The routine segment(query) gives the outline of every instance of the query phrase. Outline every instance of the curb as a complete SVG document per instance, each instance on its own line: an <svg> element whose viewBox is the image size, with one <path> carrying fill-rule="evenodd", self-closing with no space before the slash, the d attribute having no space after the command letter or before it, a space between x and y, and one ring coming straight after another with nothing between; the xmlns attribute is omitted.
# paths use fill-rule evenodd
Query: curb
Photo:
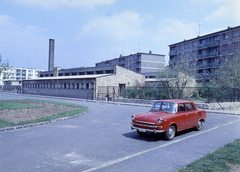
<svg viewBox="0 0 240 172"><path fill-rule="evenodd" d="M204 110L208 113L214 113L221 114L234 115L239 115L240 117L240 112L229 112L225 111L227 112L221 111L208 110Z"/></svg>
<svg viewBox="0 0 240 172"><path fill-rule="evenodd" d="M67 117L58 118L50 121L46 121L37 123L34 123L22 125L15 126L3 128L0 128L0 132L7 131L17 130L19 129L28 128L36 126L40 126L48 124L51 124L55 122L62 121L69 119L75 118L76 117L81 116L91 111L90 110L89 108L88 110L82 113Z"/></svg>

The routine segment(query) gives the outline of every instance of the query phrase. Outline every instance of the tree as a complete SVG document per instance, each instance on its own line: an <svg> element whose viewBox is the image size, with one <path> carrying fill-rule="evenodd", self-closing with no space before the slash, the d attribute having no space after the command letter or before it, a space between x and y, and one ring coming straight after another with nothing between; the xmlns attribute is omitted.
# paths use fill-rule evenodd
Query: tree
<svg viewBox="0 0 240 172"><path fill-rule="evenodd" d="M173 63L167 68L163 70L159 70L157 78L159 85L159 86L163 88L170 99L177 98L184 98L192 96L193 90L184 91L186 87L195 87L196 82L195 80L196 76L196 72L195 65L196 61L188 52L183 54L182 54L178 60Z"/></svg>
<svg viewBox="0 0 240 172"><path fill-rule="evenodd" d="M3 73L3 76L2 78L4 79L8 79L10 75L10 74L4 73L2 72L5 71L9 68L9 63L8 62L6 63L2 62L2 57L0 53L0 77Z"/></svg>
<svg viewBox="0 0 240 172"><path fill-rule="evenodd" d="M240 88L240 54L235 54L231 56L228 56L223 62L221 66L219 66L219 69L215 70L212 75L212 78L215 78L216 85L219 87L239 88Z"/></svg>

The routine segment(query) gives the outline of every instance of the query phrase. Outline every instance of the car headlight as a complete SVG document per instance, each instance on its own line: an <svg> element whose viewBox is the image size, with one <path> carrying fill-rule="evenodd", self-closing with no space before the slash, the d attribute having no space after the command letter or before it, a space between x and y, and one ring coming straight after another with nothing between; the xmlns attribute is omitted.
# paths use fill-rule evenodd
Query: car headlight
<svg viewBox="0 0 240 172"><path fill-rule="evenodd" d="M134 114L133 116L132 114L131 119L134 120L135 118Z"/></svg>
<svg viewBox="0 0 240 172"><path fill-rule="evenodd" d="M162 123L162 119L160 118L156 121L160 124Z"/></svg>

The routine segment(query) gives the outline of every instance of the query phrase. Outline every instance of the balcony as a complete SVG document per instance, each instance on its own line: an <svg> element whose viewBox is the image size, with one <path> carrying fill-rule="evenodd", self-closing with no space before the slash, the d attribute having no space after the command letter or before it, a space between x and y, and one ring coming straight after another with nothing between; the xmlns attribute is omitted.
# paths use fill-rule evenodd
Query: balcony
<svg viewBox="0 0 240 172"><path fill-rule="evenodd" d="M172 55L177 54L177 50L171 50L169 53L169 55Z"/></svg>
<svg viewBox="0 0 240 172"><path fill-rule="evenodd" d="M197 77L197 79L205 79L209 78L209 75L207 74L198 74Z"/></svg>
<svg viewBox="0 0 240 172"><path fill-rule="evenodd" d="M179 60L176 58L172 58L174 59L170 59L169 62L170 63L175 63Z"/></svg>
<svg viewBox="0 0 240 172"><path fill-rule="evenodd" d="M121 60L122 61L118 61L117 64L120 65L125 64L125 61Z"/></svg>
<svg viewBox="0 0 240 172"><path fill-rule="evenodd" d="M141 57L137 57L135 60L138 62L139 61L141 61Z"/></svg>
<svg viewBox="0 0 240 172"><path fill-rule="evenodd" d="M219 45L220 41L218 40L214 41L213 41L200 44L198 46L199 49L204 48L206 48L212 46Z"/></svg>
<svg viewBox="0 0 240 172"><path fill-rule="evenodd" d="M219 51L215 51L217 52L211 52L204 54L200 54L197 56L199 60L200 59L211 57L219 56Z"/></svg>
<svg viewBox="0 0 240 172"><path fill-rule="evenodd" d="M199 67L197 68L208 68L217 67L221 65L221 63L219 62L212 62L214 63L208 63L196 65Z"/></svg>
<svg viewBox="0 0 240 172"><path fill-rule="evenodd" d="M136 69L137 68L141 68L141 64L135 64Z"/></svg>

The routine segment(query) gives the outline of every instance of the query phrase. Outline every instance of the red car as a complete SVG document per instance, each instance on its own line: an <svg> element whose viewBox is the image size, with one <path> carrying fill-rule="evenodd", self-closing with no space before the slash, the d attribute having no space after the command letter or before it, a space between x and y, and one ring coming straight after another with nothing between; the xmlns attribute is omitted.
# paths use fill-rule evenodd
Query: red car
<svg viewBox="0 0 240 172"><path fill-rule="evenodd" d="M132 116L132 123L131 130L137 130L139 135L143 135L147 132L160 133L164 133L165 138L168 140L174 139L176 132L196 127L194 128L198 131L202 129L202 123L206 121L207 116L205 110L197 110L194 103L188 100L177 100L171 99L173 100L161 100L154 103L150 111L138 114Z"/></svg>

